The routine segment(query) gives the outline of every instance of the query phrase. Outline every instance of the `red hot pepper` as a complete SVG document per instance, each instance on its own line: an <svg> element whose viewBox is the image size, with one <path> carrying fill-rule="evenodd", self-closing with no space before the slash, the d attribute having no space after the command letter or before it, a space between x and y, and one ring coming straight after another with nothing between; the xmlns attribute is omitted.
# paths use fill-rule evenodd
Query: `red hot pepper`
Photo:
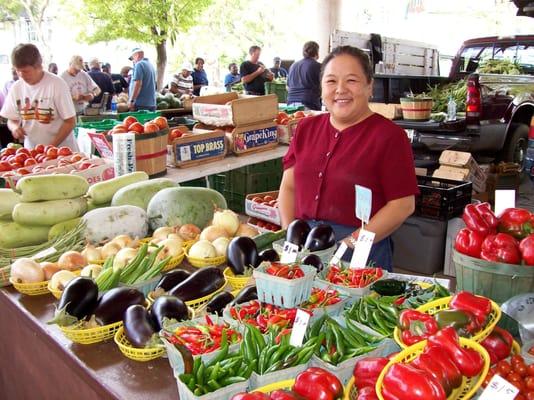
<svg viewBox="0 0 534 400"><path fill-rule="evenodd" d="M462 228L458 233L455 240L455 249L459 252L466 255L477 258L480 258L482 244L484 240L484 236L480 233L476 231L473 231L467 228Z"/></svg>
<svg viewBox="0 0 534 400"><path fill-rule="evenodd" d="M534 232L534 216L527 210L519 208L507 208L499 217L498 231L509 234L518 239L521 239Z"/></svg>
<svg viewBox="0 0 534 400"><path fill-rule="evenodd" d="M324 369L312 367L301 373L296 377L292 390L306 399L313 400L334 400L342 397L343 393L343 386L337 377Z"/></svg>
<svg viewBox="0 0 534 400"><path fill-rule="evenodd" d="M467 227L473 231L478 232L484 236L486 236L495 232L498 224L498 219L492 211L489 203L482 203L480 204L469 204L465 207L464 212L462 217Z"/></svg>
<svg viewBox="0 0 534 400"><path fill-rule="evenodd" d="M525 238L520 242L519 247L521 254L523 260L525 264L530 266L534 266L534 234L531 234Z"/></svg>
<svg viewBox="0 0 534 400"><path fill-rule="evenodd" d="M482 370L484 362L479 353L472 349L465 349L460 346L458 334L453 327L446 327L428 338L428 343L432 345L439 346L452 360L456 365L462 374L467 377L473 377L479 375Z"/></svg>
<svg viewBox="0 0 534 400"><path fill-rule="evenodd" d="M485 339L480 344L487 350L490 357L491 364L495 364L500 361L510 356L512 348L513 341L513 337L509 332L502 329L498 327L495 327L491 334Z"/></svg>
<svg viewBox="0 0 534 400"><path fill-rule="evenodd" d="M436 320L431 315L411 309L403 310L399 317L399 324L402 331L401 336L403 342L409 346L419 342L427 338L431 335L437 332L439 328Z"/></svg>
<svg viewBox="0 0 534 400"><path fill-rule="evenodd" d="M485 238L482 245L480 258L488 261L512 264L519 264L521 260L521 257L517 240L505 233L499 233L495 235L490 235Z"/></svg>
<svg viewBox="0 0 534 400"><path fill-rule="evenodd" d="M359 391L366 387L371 387L374 389L377 380L381 372L386 365L389 361L389 359L384 357L367 357L359 360L356 364L354 368L353 373L355 380L355 385Z"/></svg>
<svg viewBox="0 0 534 400"><path fill-rule="evenodd" d="M254 393L239 393L235 395L230 399L232 400L271 400L270 396L264 393L256 392L252 392Z"/></svg>
<svg viewBox="0 0 534 400"><path fill-rule="evenodd" d="M478 296L466 291L462 291L455 294L451 299L449 303L449 308L465 311L473 314L479 324L483 326L486 322L487 318L491 312L491 301L483 296Z"/></svg>
<svg viewBox="0 0 534 400"><path fill-rule="evenodd" d="M398 363L391 366L385 374L382 386L382 395L385 400L446 400L446 395L444 390L441 385L432 375L409 364Z"/></svg>

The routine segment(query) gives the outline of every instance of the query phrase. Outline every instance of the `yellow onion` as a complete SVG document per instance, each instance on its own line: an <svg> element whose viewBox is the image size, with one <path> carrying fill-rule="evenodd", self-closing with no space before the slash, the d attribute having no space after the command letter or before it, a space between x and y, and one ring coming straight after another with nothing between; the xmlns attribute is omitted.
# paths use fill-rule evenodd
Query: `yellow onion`
<svg viewBox="0 0 534 400"><path fill-rule="evenodd" d="M201 232L201 231L196 225L192 224L184 224L186 225L182 225L178 231L179 235L185 240L188 241L192 240L196 240L198 239Z"/></svg>
<svg viewBox="0 0 534 400"><path fill-rule="evenodd" d="M57 263L45 262L41 262L40 265L43 271L45 276L44 280L50 280L53 275L57 272L61 270L62 270Z"/></svg>
<svg viewBox="0 0 534 400"><path fill-rule="evenodd" d="M225 230L230 237L234 236L238 229L240 224L239 219L237 214L231 210L227 209L223 210L219 210L215 211L212 225L216 226L221 227Z"/></svg>
<svg viewBox="0 0 534 400"><path fill-rule="evenodd" d="M201 232L200 236L200 240L206 240L210 242L212 242L218 238L221 237L228 237L228 235L227 231L223 228L219 226L212 225L207 227Z"/></svg>
<svg viewBox="0 0 534 400"><path fill-rule="evenodd" d="M69 271L77 270L83 268L87 264L87 260L85 258L80 252L74 251L68 251L63 254L59 257L58 264L61 269L71 270Z"/></svg>
<svg viewBox="0 0 534 400"><path fill-rule="evenodd" d="M41 282L45 280L45 276L44 272L39 263L29 258L20 258L15 261L11 266L10 277L15 281L19 283L34 283Z"/></svg>

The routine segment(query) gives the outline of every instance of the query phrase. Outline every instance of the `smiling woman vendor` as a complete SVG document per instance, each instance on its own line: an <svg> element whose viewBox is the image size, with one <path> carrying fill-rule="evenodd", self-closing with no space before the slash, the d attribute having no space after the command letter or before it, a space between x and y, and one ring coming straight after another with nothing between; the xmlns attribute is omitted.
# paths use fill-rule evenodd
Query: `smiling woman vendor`
<svg viewBox="0 0 534 400"><path fill-rule="evenodd" d="M279 195L279 204L283 228L296 218L305 219L312 227L321 221L333 226L338 241L343 240L352 248L350 237L357 238L361 223L355 216L355 184L372 189L372 203L371 218L365 229L377 234L368 260L388 270L392 269L392 244L390 236L414 210L415 198L418 190L411 147L404 130L380 115L372 112L367 101L372 95L372 68L367 55L359 49L347 45L333 50L323 61L321 79L322 99L329 113L301 119L284 160L284 172Z"/></svg>

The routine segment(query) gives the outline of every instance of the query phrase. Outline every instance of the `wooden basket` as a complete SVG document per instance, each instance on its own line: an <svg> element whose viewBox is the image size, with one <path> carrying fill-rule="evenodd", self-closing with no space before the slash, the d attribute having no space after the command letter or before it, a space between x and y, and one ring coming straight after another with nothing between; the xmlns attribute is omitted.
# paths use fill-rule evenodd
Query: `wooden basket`
<svg viewBox="0 0 534 400"><path fill-rule="evenodd" d="M433 102L431 98L417 98L407 97L400 99L403 118L406 120L421 121L425 121L430 119Z"/></svg>
<svg viewBox="0 0 534 400"><path fill-rule="evenodd" d="M136 171L145 171L150 177L161 174L166 173L166 168L167 146L169 129L167 128L151 134L140 134L135 136L136 150Z"/></svg>

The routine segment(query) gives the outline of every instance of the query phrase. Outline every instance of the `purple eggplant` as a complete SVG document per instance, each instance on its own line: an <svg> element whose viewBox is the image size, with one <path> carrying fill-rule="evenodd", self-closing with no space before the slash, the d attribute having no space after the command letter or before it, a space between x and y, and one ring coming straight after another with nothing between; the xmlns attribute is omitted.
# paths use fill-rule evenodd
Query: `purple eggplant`
<svg viewBox="0 0 534 400"><path fill-rule="evenodd" d="M174 287L189 277L191 274L190 272L183 269L176 269L164 274L156 286L156 289L161 288L166 292Z"/></svg>
<svg viewBox="0 0 534 400"><path fill-rule="evenodd" d="M256 268L259 264L258 252L256 244L253 239L246 237L236 237L230 241L227 250L227 264L235 275L244 275L246 268Z"/></svg>
<svg viewBox="0 0 534 400"><path fill-rule="evenodd" d="M167 295L164 295L157 298L151 306L151 311L152 324L155 330L159 332L163 327L163 322L164 318L170 319L174 319L178 321L187 320L189 317L187 307L183 301L176 297Z"/></svg>
<svg viewBox="0 0 534 400"><path fill-rule="evenodd" d="M272 262L276 262L280 260L279 254L275 250L271 248L272 249L266 249L259 253L259 255L260 263L266 261Z"/></svg>
<svg viewBox="0 0 534 400"><path fill-rule="evenodd" d="M251 286L248 286L244 288L238 293L233 302L233 304L239 304L248 302L253 300L257 300L258 298L257 293L257 289L255 285Z"/></svg>
<svg viewBox="0 0 534 400"><path fill-rule="evenodd" d="M149 314L145 307L141 305L131 305L125 311L123 320L124 326L124 332L127 339L134 347L143 348L149 344L155 333Z"/></svg>
<svg viewBox="0 0 534 400"><path fill-rule="evenodd" d="M317 271L317 272L321 272L323 270L324 266L324 265L320 257L315 254L309 254L301 260L301 264L305 265L309 265L315 267Z"/></svg>
<svg viewBox="0 0 534 400"><path fill-rule="evenodd" d="M188 301L206 296L221 288L225 283L225 279L221 269L214 267L207 267L199 270L170 290L168 292L169 295L177 297L185 302Z"/></svg>
<svg viewBox="0 0 534 400"><path fill-rule="evenodd" d="M311 229L308 235L305 243L304 248L309 250L312 252L327 249L335 245L336 241L335 238L335 234L331 226L326 224L320 224Z"/></svg>
<svg viewBox="0 0 534 400"><path fill-rule="evenodd" d="M93 279L86 277L76 277L68 283L63 291L57 307L54 319L47 323L63 326L70 325L91 315L97 306L98 300L98 288Z"/></svg>
<svg viewBox="0 0 534 400"><path fill-rule="evenodd" d="M142 292L135 289L126 287L118 287L110 290L103 294L99 301L94 313L97 322L101 325L105 325L121 321L127 308L132 305L145 305L145 298Z"/></svg>
<svg viewBox="0 0 534 400"><path fill-rule="evenodd" d="M310 227L306 221L298 219L296 219L289 224L287 228L286 241L294 244L299 246L299 251L303 247L306 242L308 235L310 232Z"/></svg>
<svg viewBox="0 0 534 400"><path fill-rule="evenodd" d="M231 303L234 299L234 297L231 293L224 291L214 296L208 303L206 309L207 313L212 314L216 314L222 316L223 309L225 308L227 304Z"/></svg>

